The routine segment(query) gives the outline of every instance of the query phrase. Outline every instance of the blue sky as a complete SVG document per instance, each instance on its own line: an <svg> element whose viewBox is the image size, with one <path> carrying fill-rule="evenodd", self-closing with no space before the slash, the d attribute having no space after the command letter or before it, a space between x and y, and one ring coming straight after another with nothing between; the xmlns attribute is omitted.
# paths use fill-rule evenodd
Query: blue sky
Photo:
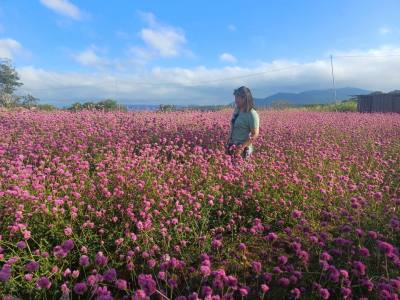
<svg viewBox="0 0 400 300"><path fill-rule="evenodd" d="M226 103L232 100L232 89L241 85L249 86L256 97L264 97L275 92L292 92L331 87L329 54L334 54L334 66L338 87L355 86L372 90L388 90L399 88L400 79L400 0L346 0L326 1L316 0L294 1L143 1L121 0L112 1L74 0L1 0L0 5L0 57L11 58L25 84L19 93L31 93L46 102L66 104L75 101L111 97L125 103L162 103L201 104Z"/></svg>

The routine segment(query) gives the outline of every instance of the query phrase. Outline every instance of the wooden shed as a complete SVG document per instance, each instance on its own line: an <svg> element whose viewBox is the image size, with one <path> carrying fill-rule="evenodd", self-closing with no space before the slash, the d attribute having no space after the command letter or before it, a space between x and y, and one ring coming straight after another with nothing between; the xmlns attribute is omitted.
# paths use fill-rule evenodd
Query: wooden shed
<svg viewBox="0 0 400 300"><path fill-rule="evenodd" d="M376 92L366 95L357 95L357 101L358 99L357 108L357 112L395 112L400 113L400 90L396 90L388 93Z"/></svg>

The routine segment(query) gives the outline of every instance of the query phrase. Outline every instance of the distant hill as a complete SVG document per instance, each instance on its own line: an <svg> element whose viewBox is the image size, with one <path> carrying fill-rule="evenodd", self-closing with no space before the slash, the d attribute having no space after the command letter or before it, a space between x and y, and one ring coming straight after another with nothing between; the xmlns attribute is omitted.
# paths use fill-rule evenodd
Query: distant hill
<svg viewBox="0 0 400 300"><path fill-rule="evenodd" d="M321 104L330 103L334 102L333 98L334 98L332 89L327 89L323 90L314 90L306 91L299 93L277 93L265 98L256 98L254 99L256 107L261 107L270 106L275 102L282 101L289 103L293 105L314 104ZM346 100L350 98L354 95L362 95L371 93L371 91L350 87L343 88L336 89L336 97L337 101Z"/></svg>

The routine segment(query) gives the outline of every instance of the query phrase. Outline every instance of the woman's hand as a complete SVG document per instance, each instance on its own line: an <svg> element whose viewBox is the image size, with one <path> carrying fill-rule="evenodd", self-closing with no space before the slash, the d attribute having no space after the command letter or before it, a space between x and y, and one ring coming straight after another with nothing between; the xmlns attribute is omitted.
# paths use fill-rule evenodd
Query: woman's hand
<svg viewBox="0 0 400 300"><path fill-rule="evenodd" d="M242 153L244 149L243 145L240 145L236 146L236 147L234 152L235 156L241 156Z"/></svg>

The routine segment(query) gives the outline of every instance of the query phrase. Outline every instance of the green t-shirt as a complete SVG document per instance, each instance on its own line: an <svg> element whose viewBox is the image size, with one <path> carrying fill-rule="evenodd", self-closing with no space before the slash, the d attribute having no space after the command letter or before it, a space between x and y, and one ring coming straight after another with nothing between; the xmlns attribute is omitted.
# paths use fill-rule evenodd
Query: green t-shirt
<svg viewBox="0 0 400 300"><path fill-rule="evenodd" d="M252 128L259 128L259 116L256 110L252 109L248 112L241 112L236 108L232 116L231 125L231 142L237 144L241 144L245 142L248 138ZM234 119L235 114L238 114L233 124L232 123L233 117ZM252 149L252 144L248 146Z"/></svg>

